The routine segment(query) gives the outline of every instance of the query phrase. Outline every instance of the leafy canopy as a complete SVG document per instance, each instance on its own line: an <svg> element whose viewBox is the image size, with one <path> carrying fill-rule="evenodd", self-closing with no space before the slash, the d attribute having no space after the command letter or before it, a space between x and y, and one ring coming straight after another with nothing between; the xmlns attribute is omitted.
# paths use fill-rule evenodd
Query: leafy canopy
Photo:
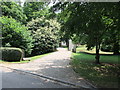
<svg viewBox="0 0 120 90"><path fill-rule="evenodd" d="M33 49L33 54L40 54L48 52L54 51L58 45L59 38L60 36L59 37L60 24L54 19L47 20L45 17L40 17L42 18L38 18L34 19L27 24L27 27L28 25L30 31L32 32L32 35L35 40L34 45L35 45Z"/></svg>
<svg viewBox="0 0 120 90"><path fill-rule="evenodd" d="M61 10L60 19L63 24L62 31L65 32L68 37L73 39L73 41L77 42L83 40L83 38L85 42L83 43L87 44L87 48L88 50L93 48L95 45L96 49L96 62L99 63L99 53L100 45L105 41L105 37L115 36L117 38L113 40L115 41L114 43L117 47L119 46L117 32L118 34L119 28L119 12L118 7L119 9L119 3L105 3L99 2L95 3L91 2L68 2L66 3L60 3L56 4L53 8L53 10ZM111 30L114 32L114 36L112 33L112 35L110 34ZM118 50L116 48L115 51L117 50L118 52L119 49L118 47ZM109 32L109 36L108 34ZM69 33L69 37L68 35Z"/></svg>
<svg viewBox="0 0 120 90"><path fill-rule="evenodd" d="M1 2L1 3L0 7L2 11L2 15L5 16L11 17L18 21L22 23L25 23L27 18L25 14L23 14L23 10L21 6L16 4L15 2Z"/></svg>
<svg viewBox="0 0 120 90"><path fill-rule="evenodd" d="M39 18L43 16L45 17L48 17L50 13L49 14L49 9L47 5L47 3L43 2L25 2L24 4L23 11L24 9L24 14L28 17L27 21L31 21L33 19L31 18L36 19L38 16Z"/></svg>
<svg viewBox="0 0 120 90"><path fill-rule="evenodd" d="M27 31L27 26L26 28L23 24L22 26L21 23L17 22L15 19L6 17L7 16L2 16L4 17L0 17L0 22L2 26L1 31L2 29L2 38L1 36L2 42L2 46L5 47L15 47L23 49L25 52L26 56L31 54L32 49L31 49L33 46L32 41L33 43L33 41L30 31Z"/></svg>

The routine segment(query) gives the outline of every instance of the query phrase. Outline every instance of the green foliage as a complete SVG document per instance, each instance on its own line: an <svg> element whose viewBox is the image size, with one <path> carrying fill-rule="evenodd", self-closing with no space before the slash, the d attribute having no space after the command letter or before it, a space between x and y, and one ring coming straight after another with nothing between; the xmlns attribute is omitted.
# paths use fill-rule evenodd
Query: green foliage
<svg viewBox="0 0 120 90"><path fill-rule="evenodd" d="M27 18L25 14L23 14L23 10L21 6L18 5L14 2L1 2L1 3L0 7L2 11L2 15L5 16L11 17L18 21L22 22L20 23L25 23Z"/></svg>
<svg viewBox="0 0 120 90"><path fill-rule="evenodd" d="M19 48L6 47L2 47L1 46L0 51L2 51L2 60L9 61L13 61L11 62L15 61L18 61L22 60L23 56L23 51Z"/></svg>
<svg viewBox="0 0 120 90"><path fill-rule="evenodd" d="M34 45L36 46L34 46L32 54L40 54L50 52L55 50L58 45L59 37L60 37L59 35L60 25L57 21L52 19L48 20L43 17L41 18L36 18L34 21L34 19L26 25L30 28L29 29L32 33L32 35L35 40Z"/></svg>
<svg viewBox="0 0 120 90"><path fill-rule="evenodd" d="M60 17L63 23L62 31L70 35L74 42L80 42L84 40L84 43L87 44L87 49L89 50L96 46L96 63L99 63L99 50L101 45L99 45L103 43L105 44L107 38L108 40L114 42L110 45L113 45L113 50L115 53L119 53L119 44L120 46L119 39L119 27L120 21L119 23L120 17L119 19L120 12L118 8L120 8L118 3L105 3L99 2L95 3L91 2L68 2L66 3L60 3L56 4L56 8L54 5L53 9L55 10L56 9L61 10L61 12ZM83 37L78 37L81 36Z"/></svg>
<svg viewBox="0 0 120 90"><path fill-rule="evenodd" d="M49 10L47 6L47 3L43 2L25 2L24 4L23 11L24 9L24 14L28 17L27 21L31 21L32 19L36 19L38 16L39 18L43 16L48 17L49 15Z"/></svg>
<svg viewBox="0 0 120 90"><path fill-rule="evenodd" d="M112 45L108 45L104 44L106 45L102 44L101 49L101 51L109 52L113 52L113 46Z"/></svg>
<svg viewBox="0 0 120 90"><path fill-rule="evenodd" d="M27 55L31 54L32 49L31 49L33 46L32 41L33 43L33 41L30 31L27 31L27 28L23 25L22 25L14 19L13 18L3 17L5 16L1 17L0 18L0 22L2 26L1 31L2 29L2 38L1 36L2 42L2 46L4 47L8 46L11 47L15 47L23 49L25 51L25 55Z"/></svg>
<svg viewBox="0 0 120 90"><path fill-rule="evenodd" d="M110 51L111 49L114 53L115 54L120 54L119 50L120 52L120 41L119 43L120 39L120 29L119 31L120 28L119 23L120 25L120 20L119 16L120 14L120 10L117 8L120 8L119 3L109 3L109 5L106 5L109 10L105 16L104 14L103 21L105 23L106 27L107 31L108 30L106 34L106 36L104 36L104 41L103 39L102 46L103 44L106 48L107 46L111 47Z"/></svg>

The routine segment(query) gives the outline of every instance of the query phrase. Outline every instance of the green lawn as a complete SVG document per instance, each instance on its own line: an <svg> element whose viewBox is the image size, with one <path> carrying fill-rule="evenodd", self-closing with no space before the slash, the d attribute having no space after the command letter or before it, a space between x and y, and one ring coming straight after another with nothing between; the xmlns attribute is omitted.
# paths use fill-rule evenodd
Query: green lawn
<svg viewBox="0 0 120 90"><path fill-rule="evenodd" d="M88 53L95 54L96 50L95 52L95 48L92 48L94 49L87 51L89 50L87 50L85 45L80 45L82 46L78 46L76 50L78 51L76 52L84 52ZM100 50L100 54L113 54L113 52L104 52Z"/></svg>
<svg viewBox="0 0 120 90"><path fill-rule="evenodd" d="M14 62L9 62L1 60L0 59L0 63L28 63L29 62L37 59L47 55L51 53L48 53L44 54L31 57L28 58L31 58L30 61L26 60L26 61Z"/></svg>
<svg viewBox="0 0 120 90"><path fill-rule="evenodd" d="M117 73L120 73L120 62L118 62L118 55L101 55L100 59L101 65L97 65L94 63L93 63L95 60L95 55L92 55L87 52L88 53L78 52L80 50L80 46L78 50L77 48L77 53L73 53L72 55L74 56L72 57L73 59L71 63L71 64L73 68L78 74L92 83L98 87L106 87L104 88L109 87L107 88L112 87L118 87L118 75L120 78L120 75ZM84 47L81 47L82 52L83 51L87 51L82 49L84 49Z"/></svg>

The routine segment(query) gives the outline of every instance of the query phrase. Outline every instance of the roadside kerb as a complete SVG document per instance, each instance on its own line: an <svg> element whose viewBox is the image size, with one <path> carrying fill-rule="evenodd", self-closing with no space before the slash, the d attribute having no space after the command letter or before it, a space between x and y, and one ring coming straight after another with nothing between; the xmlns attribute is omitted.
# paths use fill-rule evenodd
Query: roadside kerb
<svg viewBox="0 0 120 90"><path fill-rule="evenodd" d="M62 83L68 85L73 86L77 88L81 88L86 89L96 90L96 87L92 85L89 86L92 88L88 88L84 86L77 85L74 83L69 82L65 81L55 78L44 75L33 73L35 72L28 71L17 69L12 68L4 66L0 66L3 67L16 71L21 72L22 72L34 75L35 76L41 77L47 79L57 82Z"/></svg>

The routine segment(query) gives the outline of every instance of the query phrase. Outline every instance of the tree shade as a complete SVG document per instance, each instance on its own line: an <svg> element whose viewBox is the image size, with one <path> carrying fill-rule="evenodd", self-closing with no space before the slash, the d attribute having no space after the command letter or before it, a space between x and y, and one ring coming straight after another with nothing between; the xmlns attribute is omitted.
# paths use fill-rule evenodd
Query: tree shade
<svg viewBox="0 0 120 90"><path fill-rule="evenodd" d="M112 48L114 49L114 52L119 53L120 48L119 47L120 43L118 43L119 39L119 24L117 23L120 23L119 20L119 15L120 13L119 8L119 3L115 2L117 3L104 2L106 3L98 2L69 2L61 3L63 2L58 2L57 4L53 6L53 10L61 10L60 17L61 22L63 22L63 25L62 30L67 34L69 34L69 38L73 38L74 41L74 37L76 38L75 41L76 42L80 41L84 39L84 44L87 44L87 48L88 50L94 48L92 47L96 47L96 63L99 63L99 51L101 47L101 44L105 41L106 37L114 37L113 44L116 47ZM112 30L113 34L110 33ZM110 42L112 39L110 40L109 38Z"/></svg>

